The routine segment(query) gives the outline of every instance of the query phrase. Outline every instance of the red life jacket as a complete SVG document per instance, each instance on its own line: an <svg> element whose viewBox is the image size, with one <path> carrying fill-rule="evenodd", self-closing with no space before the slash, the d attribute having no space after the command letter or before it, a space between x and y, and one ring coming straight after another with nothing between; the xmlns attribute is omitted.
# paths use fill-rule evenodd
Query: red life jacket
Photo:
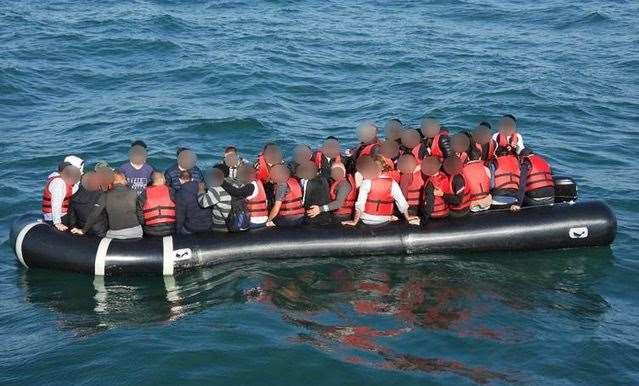
<svg viewBox="0 0 639 386"><path fill-rule="evenodd" d="M519 189L520 171L520 163L516 156L512 155L506 155L504 156L496 157L495 162L495 176L494 178L495 190L499 190L510 189L517 190Z"/></svg>
<svg viewBox="0 0 639 386"><path fill-rule="evenodd" d="M411 151L410 151L418 162L419 164L422 160L424 158L420 156L421 151L423 146L426 146L422 143L419 143L419 144L411 149Z"/></svg>
<svg viewBox="0 0 639 386"><path fill-rule="evenodd" d="M49 189L50 183L54 180L58 178L63 179L58 175L48 178L43 192L42 205L42 213L52 213L51 200L51 193ZM69 185L65 183L66 189L65 196L62 203L61 214L63 215L67 213L70 202L73 192L73 185Z"/></svg>
<svg viewBox="0 0 639 386"><path fill-rule="evenodd" d="M422 194L423 190L424 182L421 171L419 170L411 174L403 175L400 180L400 187L409 206L409 207L414 208L419 206L422 200Z"/></svg>
<svg viewBox="0 0 639 386"><path fill-rule="evenodd" d="M146 199L142 208L145 225L153 225L171 223L175 223L176 217L175 203L171 200L169 188L165 185L160 185L158 186L149 186L145 188L145 193Z"/></svg>
<svg viewBox="0 0 639 386"><path fill-rule="evenodd" d="M468 155L466 151L460 153L456 153L456 156L461 160L463 164L465 164L467 163L469 159Z"/></svg>
<svg viewBox="0 0 639 386"><path fill-rule="evenodd" d="M481 156L482 160L487 161L494 159L496 147L496 142L492 139L490 139L487 145L487 153L485 157L484 156L483 150L483 146L477 143L476 142L475 146Z"/></svg>
<svg viewBox="0 0 639 386"><path fill-rule="evenodd" d="M351 190L346 197L341 207L335 210L334 214L341 216L352 216L353 214L355 203L357 199L357 191L354 179L352 175L348 174L346 178L348 182L351 186ZM332 201L336 199L337 193L337 188L341 181L332 181L329 191L330 200Z"/></svg>
<svg viewBox="0 0 639 386"><path fill-rule="evenodd" d="M448 136L448 132L444 130L442 130L432 138L432 141L429 150L429 154L438 158L442 161L444 159L444 155L439 143L442 136Z"/></svg>
<svg viewBox="0 0 639 386"><path fill-rule="evenodd" d="M362 156L371 156L374 152L375 148L379 146L380 145L380 141L376 138L373 143L365 144L360 144L358 148L356 150L354 154L356 159L357 159Z"/></svg>
<svg viewBox="0 0 639 386"><path fill-rule="evenodd" d="M510 136L510 138L500 133L497 135L497 139L496 141L499 147L506 148L510 151L515 150L518 144L518 134L515 130Z"/></svg>
<svg viewBox="0 0 639 386"><path fill-rule="evenodd" d="M466 182L464 179L464 186L462 192L462 198L460 203L456 205L449 205L450 211L464 211L469 209L471 201L471 196L466 186ZM455 189L453 185L454 180L454 176L449 178L450 182L450 190L453 195L458 193ZM463 179L463 174L461 174L461 175Z"/></svg>
<svg viewBox="0 0 639 386"><path fill-rule="evenodd" d="M466 192L467 192L471 200L479 200L484 198L489 194L490 188L490 178L487 172L486 166L484 164L482 160L472 160L463 166L462 173L465 183Z"/></svg>
<svg viewBox="0 0 639 386"><path fill-rule="evenodd" d="M319 151L316 151L314 155L313 160L317 168L320 169L322 168L322 164L324 159L324 156L322 152L318 150ZM341 155L339 155L333 159L329 162L329 166L334 162L341 163Z"/></svg>
<svg viewBox="0 0 639 386"><path fill-rule="evenodd" d="M251 217L264 217L268 216L267 198L263 184L259 179L254 182L257 187L257 194L252 198L246 200L247 209Z"/></svg>
<svg viewBox="0 0 639 386"><path fill-rule="evenodd" d="M302 215L306 212L303 206L303 194L301 186L297 179L290 177L287 182L288 188L288 192L282 201L282 202L278 216L295 216Z"/></svg>
<svg viewBox="0 0 639 386"><path fill-rule="evenodd" d="M394 212L394 199L392 195L392 186L393 180L392 178L380 176L380 177L371 180L371 186L364 209L364 212L371 215L391 216Z"/></svg>
<svg viewBox="0 0 639 386"><path fill-rule="evenodd" d="M528 171L526 188L525 191L527 192L546 187L554 187L554 181L552 175L551 168L547 161L537 154L528 155L527 157L531 165Z"/></svg>
<svg viewBox="0 0 639 386"><path fill-rule="evenodd" d="M256 179L262 182L266 182L269 180L270 176L270 167L266 161L264 157L263 153L260 153L257 158L256 173Z"/></svg>
<svg viewBox="0 0 639 386"><path fill-rule="evenodd" d="M449 176L442 172L439 172L433 176L429 176L428 182L432 184L434 188L441 190L445 194L452 194L451 185ZM448 216L449 212L449 206L444 200L443 196L434 196L434 204L432 212L430 217L435 218L440 218Z"/></svg>

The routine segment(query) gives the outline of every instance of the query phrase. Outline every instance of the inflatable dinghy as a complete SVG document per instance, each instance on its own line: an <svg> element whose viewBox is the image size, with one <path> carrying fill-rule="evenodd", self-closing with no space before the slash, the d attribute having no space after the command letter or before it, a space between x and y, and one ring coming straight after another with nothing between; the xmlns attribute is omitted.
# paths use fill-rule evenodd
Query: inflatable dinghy
<svg viewBox="0 0 639 386"><path fill-rule="evenodd" d="M363 225L354 228L337 225L320 227L268 228L241 233L210 233L125 240L72 235L68 232L61 232L31 216L24 216L13 223L11 238L18 261L27 268L43 268L90 273L96 276L149 273L171 275L179 271L249 259L280 259L310 257L354 257L372 255L398 255L496 251L516 251L603 246L611 244L616 234L616 217L603 200L575 203L576 189L568 178L563 189L558 179L556 204L542 207L525 208L515 213L505 210L494 210L472 214L463 218L449 218L431 221L423 226L414 226L403 223L398 223L376 228Z"/></svg>

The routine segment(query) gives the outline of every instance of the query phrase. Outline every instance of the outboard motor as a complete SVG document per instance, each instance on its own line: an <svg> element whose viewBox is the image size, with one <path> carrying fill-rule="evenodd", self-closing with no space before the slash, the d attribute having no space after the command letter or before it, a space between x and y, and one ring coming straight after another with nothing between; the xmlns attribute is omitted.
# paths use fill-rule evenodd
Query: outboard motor
<svg viewBox="0 0 639 386"><path fill-rule="evenodd" d="M578 196L578 192L576 183L573 179L568 177L557 176L552 179L554 179L555 199L555 203L572 202L576 201Z"/></svg>

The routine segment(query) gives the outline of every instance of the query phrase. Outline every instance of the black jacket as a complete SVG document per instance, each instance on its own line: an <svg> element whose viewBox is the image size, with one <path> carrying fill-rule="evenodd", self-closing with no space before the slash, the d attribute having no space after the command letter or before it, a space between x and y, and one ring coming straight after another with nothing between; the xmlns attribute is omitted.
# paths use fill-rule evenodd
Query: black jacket
<svg viewBox="0 0 639 386"><path fill-rule="evenodd" d="M327 180L320 176L316 176L315 178L308 180L304 193L304 198L303 205L307 209L314 205L322 206L328 204L330 201L329 192L329 188ZM308 218L305 220L309 223L318 224L324 224L330 221L330 213L324 212L313 218Z"/></svg>
<svg viewBox="0 0 639 386"><path fill-rule="evenodd" d="M212 225L212 214L210 208L201 208L198 203L198 190L199 182L191 181L181 185L180 189L174 193L174 197L176 206L176 229L178 233L192 232L190 233L202 232L210 230Z"/></svg>
<svg viewBox="0 0 639 386"><path fill-rule="evenodd" d="M137 192L124 185L115 185L112 189L102 194L91 212L82 230L86 233L99 220L100 216L106 213L109 230L120 230L135 227L142 223L142 214L137 204Z"/></svg>
<svg viewBox="0 0 639 386"><path fill-rule="evenodd" d="M83 229L91 212L98 202L103 192L101 191L87 191L81 184L78 191L73 195L69 206L68 217L69 226ZM88 234L103 237L105 236L107 229L106 215L104 213L100 213L92 227L88 230Z"/></svg>

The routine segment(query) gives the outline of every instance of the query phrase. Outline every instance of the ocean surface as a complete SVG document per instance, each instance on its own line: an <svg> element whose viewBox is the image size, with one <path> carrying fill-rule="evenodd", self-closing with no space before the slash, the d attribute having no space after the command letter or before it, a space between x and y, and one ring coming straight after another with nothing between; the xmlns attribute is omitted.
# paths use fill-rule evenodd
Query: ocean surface
<svg viewBox="0 0 639 386"><path fill-rule="evenodd" d="M470 385L474 384L603 385L639 385L639 202L636 161L639 137L639 2L633 1L342 1L4 1L0 8L0 385L204 385ZM225 146L234 144L251 160L266 141L277 141L289 153L295 143L317 145L326 135L338 135L347 146L355 143L354 127L365 118L382 124L393 116L415 125L426 115L436 116L453 131L472 127L482 119L495 123L506 111L517 116L527 144L548 157L557 173L576 178L582 199L605 199L615 210L619 223L617 238L611 248L544 252L309 260L303 259L275 263L259 261L217 267L170 278L148 277L95 279L85 275L20 269L8 241L10 223L20 215L38 210L44 178L67 153L82 156L91 165L101 158L117 165L124 161L130 140L143 139L149 144L151 164L162 169L172 163L177 145L196 149L201 167L216 164ZM262 293L245 293L256 286Z"/></svg>

